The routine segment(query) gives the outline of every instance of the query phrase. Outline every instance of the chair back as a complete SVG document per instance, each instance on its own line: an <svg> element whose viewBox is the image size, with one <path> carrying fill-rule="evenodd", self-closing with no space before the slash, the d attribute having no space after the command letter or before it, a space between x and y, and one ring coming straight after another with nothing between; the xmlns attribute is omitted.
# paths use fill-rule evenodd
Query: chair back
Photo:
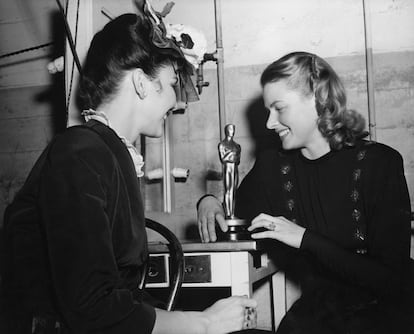
<svg viewBox="0 0 414 334"><path fill-rule="evenodd" d="M163 225L151 219L146 218L146 227L157 232L168 241L168 246L171 262L171 270L172 274L170 276L170 291L169 296L167 302L166 310L171 311L174 309L178 295L180 289L183 281L184 273L184 256L181 244L173 232ZM147 261L142 280L139 287L141 289L145 288L146 279L148 272L148 261Z"/></svg>

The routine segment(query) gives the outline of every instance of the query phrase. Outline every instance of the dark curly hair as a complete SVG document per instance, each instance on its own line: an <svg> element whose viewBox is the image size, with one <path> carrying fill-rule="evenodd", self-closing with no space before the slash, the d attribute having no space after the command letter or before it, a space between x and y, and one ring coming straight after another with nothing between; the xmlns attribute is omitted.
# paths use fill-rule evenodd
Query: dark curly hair
<svg viewBox="0 0 414 334"><path fill-rule="evenodd" d="M318 127L323 136L328 139L331 149L340 149L344 146L354 146L357 139L365 137L369 134L365 129L365 120L362 115L355 111L347 108L346 103L346 95L344 87L340 79L336 73L328 63L317 55L305 52L294 52L286 55L269 65L264 71L261 76L261 85L282 80L286 80L289 87L295 90L299 90L304 96L310 96L314 94L315 98L315 106L319 117L318 122Z"/></svg>
<svg viewBox="0 0 414 334"><path fill-rule="evenodd" d="M79 104L82 109L95 109L103 103L111 99L118 89L118 85L126 71L136 68L140 68L149 76L154 78L162 66L173 63L185 62L178 56L165 52L155 47L150 40L152 31L150 23L144 18L133 14L123 14L108 23L102 30L95 34L90 46L83 68L83 73L80 81L78 99Z"/></svg>

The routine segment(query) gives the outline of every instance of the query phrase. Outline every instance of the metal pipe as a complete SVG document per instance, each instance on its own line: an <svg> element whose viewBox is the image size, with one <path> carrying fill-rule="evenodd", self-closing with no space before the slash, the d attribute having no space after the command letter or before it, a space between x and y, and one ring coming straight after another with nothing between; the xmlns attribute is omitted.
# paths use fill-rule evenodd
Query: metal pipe
<svg viewBox="0 0 414 334"><path fill-rule="evenodd" d="M215 16L216 42L216 46L217 50L216 54L217 68L218 92L219 122L219 128L220 140L225 139L224 130L224 126L226 122L224 84L224 60L223 53L221 8L220 0L214 0ZM172 209L172 176L170 172L171 170L170 140L169 117L164 121L163 148L163 208L164 212L171 213Z"/></svg>
<svg viewBox="0 0 414 334"><path fill-rule="evenodd" d="M167 213L171 213L172 209L172 190L171 181L172 177L170 172L171 168L170 141L170 127L169 125L170 121L168 116L164 121L163 147L163 160L162 158L163 166L163 210Z"/></svg>
<svg viewBox="0 0 414 334"><path fill-rule="evenodd" d="M365 39L365 47L366 67L367 85L368 107L368 115L369 129L370 139L374 141L376 140L376 122L375 99L375 87L374 83L373 62L372 39L371 24L370 7L369 0L362 0L363 6L364 27Z"/></svg>
<svg viewBox="0 0 414 334"><path fill-rule="evenodd" d="M140 153L142 156L145 163L146 160L146 138L145 136L141 134L140 137L139 143L140 145ZM143 178L141 182L140 180L140 188L143 201L144 205L144 209L145 208L146 202L146 183L144 179ZM144 164L144 173L146 173L146 164Z"/></svg>
<svg viewBox="0 0 414 334"><path fill-rule="evenodd" d="M220 0L214 0L215 16L216 41L217 55L216 54L217 61L217 68L218 90L218 96L219 118L219 126L220 140L224 140L224 126L227 122L225 108L225 102L224 79L224 57L222 37L222 25L221 8L221 4Z"/></svg>
<svg viewBox="0 0 414 334"><path fill-rule="evenodd" d="M175 167L171 170L171 174L173 178L186 179L189 177L190 171L189 169L177 167ZM146 172L146 178L149 180L158 180L162 179L164 174L162 168L157 168Z"/></svg>
<svg viewBox="0 0 414 334"><path fill-rule="evenodd" d="M55 0L59 8L60 13L61 13L64 24L66 35L72 54L74 60L78 70L79 74L82 75L82 67L76 50L76 46L73 40L70 28L65 13L65 11L62 5L59 0ZM78 13L79 11L79 6L77 9Z"/></svg>
<svg viewBox="0 0 414 334"><path fill-rule="evenodd" d="M113 19L115 16L111 13L104 7L101 8L101 13L105 16L110 20L114 20Z"/></svg>

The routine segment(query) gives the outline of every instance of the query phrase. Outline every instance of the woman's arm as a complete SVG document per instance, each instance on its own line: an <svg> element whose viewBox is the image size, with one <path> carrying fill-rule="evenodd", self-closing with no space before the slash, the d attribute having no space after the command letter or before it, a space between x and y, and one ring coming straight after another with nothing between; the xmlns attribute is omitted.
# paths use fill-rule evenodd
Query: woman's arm
<svg viewBox="0 0 414 334"><path fill-rule="evenodd" d="M237 217L249 220L250 221L260 213L264 212L270 214L274 212L273 204L278 202L278 194L273 191L274 190L273 186L277 181L275 177L277 175L274 171L275 165L275 157L278 153L274 150L267 150L259 154L252 168L244 178L237 190L236 197L236 204L235 213Z"/></svg>
<svg viewBox="0 0 414 334"><path fill-rule="evenodd" d="M402 157L393 150L394 154L381 155L379 159L373 159L364 171L365 180L363 187L365 202L365 210L367 217L367 254L358 254L353 250L347 249L317 232L302 228L282 217L274 217L261 214L253 220L252 230L262 226L268 230L252 235L258 238L273 238L291 246L310 253L323 267L340 278L357 285L370 289L378 295L394 294L402 285L408 270L410 235L410 204L408 192L403 170Z"/></svg>
<svg viewBox="0 0 414 334"><path fill-rule="evenodd" d="M366 238L367 248L367 255L356 254L354 250L347 250L313 231L306 231L302 243L302 249L311 252L324 266L344 279L372 290L378 295L385 295L398 293L408 275L408 269L410 246L410 201L406 181L404 175L402 158L397 152L388 150L385 154L376 154L375 158L368 160L363 170L364 180L362 187L367 226ZM376 153L368 151L367 155Z"/></svg>
<svg viewBox="0 0 414 334"><path fill-rule="evenodd" d="M235 215L240 218L251 220L261 212L268 212L270 209L269 204L269 200L265 195L263 191L264 188L262 179L263 169L266 168L266 157L270 157L274 152L273 150L272 153L262 154L258 157L253 167L242 181L236 192L235 209ZM200 237L203 242L217 241L216 228L216 222L222 231L226 232L228 227L224 217L224 211L221 203L214 195L205 195L197 202L197 210L198 224Z"/></svg>
<svg viewBox="0 0 414 334"><path fill-rule="evenodd" d="M139 328L144 334L151 331L155 318L154 308L146 304L135 302L131 290L119 286L119 273L112 241L112 227L107 212L109 186L113 168L110 154L96 154L103 146L95 140L93 136L79 137L79 141L91 144L77 153L61 143L52 149L43 172L39 196L51 275L58 306L64 320L70 328L77 329L99 330L103 333L111 333L117 331L125 333L134 333Z"/></svg>
<svg viewBox="0 0 414 334"><path fill-rule="evenodd" d="M44 170L40 194L50 267L58 305L66 324L73 330L97 330L101 333L195 333L195 329L201 333L221 333L242 329L244 311L246 307L256 307L256 301L243 297L232 297L221 300L202 312L168 312L154 308L146 303L135 300L131 290L119 286L120 278L112 242L112 228L107 212L107 192L113 170L110 164L111 156L105 156L105 164L91 151L68 155L68 150L59 150L50 156ZM99 168L106 164L104 170Z"/></svg>
<svg viewBox="0 0 414 334"><path fill-rule="evenodd" d="M188 311L184 312L176 311L172 312L156 309L156 320L152 334L222 334L242 330L245 319L245 311L247 307L252 308L256 308L257 304L254 300L243 297L234 296L220 300L202 312L194 312Z"/></svg>

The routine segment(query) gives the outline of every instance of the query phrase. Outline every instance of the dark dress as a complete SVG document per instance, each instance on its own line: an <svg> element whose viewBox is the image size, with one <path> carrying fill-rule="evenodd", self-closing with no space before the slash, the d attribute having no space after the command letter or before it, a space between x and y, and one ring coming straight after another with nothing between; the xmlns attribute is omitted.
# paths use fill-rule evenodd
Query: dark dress
<svg viewBox="0 0 414 334"><path fill-rule="evenodd" d="M57 319L64 333L151 333L155 320L155 308L142 301L142 294L136 289L141 277L141 268L147 257L147 240L142 199L138 180L132 160L125 146L113 130L98 122L90 121L87 125L68 128L63 134L57 136L40 157L21 190L6 211L5 218L6 239L9 253L7 257L6 292L9 298L9 310L17 321L14 332L24 327L24 318L32 325L31 319Z"/></svg>
<svg viewBox="0 0 414 334"><path fill-rule="evenodd" d="M413 313L409 309L412 286L410 279L412 264L410 257L410 201L403 169L402 157L398 152L382 144L359 140L356 146L330 152L316 160L308 160L298 151L288 152L273 150L263 152L238 189L236 215L242 218L251 219L263 212L274 216L283 216L306 228L300 249L293 249L277 241L270 242L275 260L291 278L299 282L303 295L292 307L282 321L277 333L412 333L414 329L409 323Z"/></svg>

